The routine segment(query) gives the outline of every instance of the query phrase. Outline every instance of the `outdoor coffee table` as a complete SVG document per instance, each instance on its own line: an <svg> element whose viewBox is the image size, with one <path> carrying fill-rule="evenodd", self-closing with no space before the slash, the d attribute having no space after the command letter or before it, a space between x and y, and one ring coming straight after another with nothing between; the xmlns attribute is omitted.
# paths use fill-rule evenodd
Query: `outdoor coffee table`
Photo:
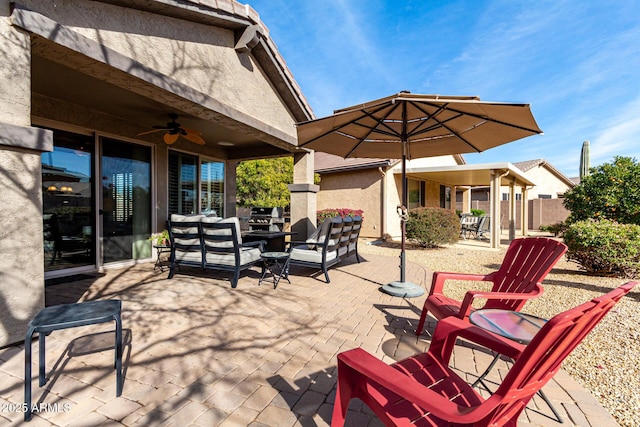
<svg viewBox="0 0 640 427"><path fill-rule="evenodd" d="M473 312L469 315L469 321L473 324L485 330L525 345L529 344L533 338L548 320L524 313L516 311L497 309L481 309ZM488 367L472 385L474 387L481 384L490 392L483 380L493 368L501 356L498 352ZM542 390L538 390L538 394L545 402L549 407L558 421L562 423L563 420L558 413Z"/></svg>
<svg viewBox="0 0 640 427"><path fill-rule="evenodd" d="M275 289L282 278L286 279L290 283L291 283L288 277L288 267L290 258L290 254L287 252L264 252L260 255L263 262L264 269L258 284L259 286L264 280L269 272L273 278L274 288Z"/></svg>
<svg viewBox="0 0 640 427"><path fill-rule="evenodd" d="M42 387L46 383L45 370L45 337L52 331L76 327L115 321L116 326L115 333L115 354L114 363L116 371L116 397L121 396L123 383L122 372L122 349L121 300L101 300L69 304L57 305L44 308L29 322L25 340L25 394L24 421L30 421L31 415L32 349L32 338L34 333L38 333L39 343L39 386Z"/></svg>

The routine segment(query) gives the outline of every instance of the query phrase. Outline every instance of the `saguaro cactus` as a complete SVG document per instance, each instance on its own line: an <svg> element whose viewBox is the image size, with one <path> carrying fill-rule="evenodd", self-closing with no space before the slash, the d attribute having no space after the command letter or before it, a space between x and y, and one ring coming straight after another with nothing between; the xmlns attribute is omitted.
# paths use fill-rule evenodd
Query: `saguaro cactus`
<svg viewBox="0 0 640 427"><path fill-rule="evenodd" d="M581 179L589 175L590 163L590 143L588 140L584 140L581 153L579 175Z"/></svg>

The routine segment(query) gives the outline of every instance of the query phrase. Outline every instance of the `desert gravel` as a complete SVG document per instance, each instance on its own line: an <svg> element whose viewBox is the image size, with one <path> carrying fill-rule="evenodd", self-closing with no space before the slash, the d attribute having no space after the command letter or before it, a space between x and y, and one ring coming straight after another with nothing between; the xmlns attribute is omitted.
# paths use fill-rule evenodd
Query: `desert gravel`
<svg viewBox="0 0 640 427"><path fill-rule="evenodd" d="M640 427L640 284L613 308L601 322L564 362L562 368L595 397L616 419L622 427ZM628 279L590 276L583 272L576 263L567 261L564 256L543 282L544 295L528 302L521 311L547 318L585 302L629 281ZM431 271L441 271L475 273L488 273L497 269L502 261L507 245L498 250L471 246L473 243L462 242L442 248L430 249L408 246L407 260L424 266ZM398 245L394 243L384 243L363 239L359 244L359 252L398 257ZM445 287L445 294L461 299L471 284L460 281L448 281ZM472 288L489 290L491 284L474 282ZM430 283L424 283L428 291Z"/></svg>

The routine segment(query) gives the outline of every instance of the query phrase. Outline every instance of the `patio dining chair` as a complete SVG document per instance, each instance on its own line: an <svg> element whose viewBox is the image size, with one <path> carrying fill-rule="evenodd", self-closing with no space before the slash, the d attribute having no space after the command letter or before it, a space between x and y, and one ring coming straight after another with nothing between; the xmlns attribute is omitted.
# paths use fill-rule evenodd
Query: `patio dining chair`
<svg viewBox="0 0 640 427"><path fill-rule="evenodd" d="M491 227L491 215L482 215L479 219L476 227L474 231L475 237L476 239L485 240L489 240L489 236L491 231L490 227Z"/></svg>
<svg viewBox="0 0 640 427"><path fill-rule="evenodd" d="M514 239L507 250L500 268L496 271L486 275L460 273L434 272L430 293L425 301L416 332L418 336L423 332L425 321L429 312L439 320L449 316L455 316L466 320L473 309L472 304L477 300L487 300L482 308L488 309L493 308L518 311L523 307L527 300L542 295L543 290L541 283L553 267L567 250L567 246L561 242L553 239L540 237ZM444 293L445 280L485 281L493 283L491 291L487 292L471 290L466 293L462 302L448 297Z"/></svg>
<svg viewBox="0 0 640 427"><path fill-rule="evenodd" d="M516 426L520 415L534 395L558 372L563 361L621 298L629 292L637 283L630 282L604 295L555 316L544 325L517 359L494 394L486 400L448 365L457 339L462 338L484 346L488 341L495 345L489 332L456 317L450 317L439 322L428 351L388 365L360 348L338 354L338 381L331 426L336 427L343 426L350 400L357 397L368 406L386 426ZM509 352L496 346L493 350Z"/></svg>
<svg viewBox="0 0 640 427"><path fill-rule="evenodd" d="M478 224L480 217L470 214L466 213L461 215L460 220L461 229L460 236L465 240L472 234L476 234Z"/></svg>

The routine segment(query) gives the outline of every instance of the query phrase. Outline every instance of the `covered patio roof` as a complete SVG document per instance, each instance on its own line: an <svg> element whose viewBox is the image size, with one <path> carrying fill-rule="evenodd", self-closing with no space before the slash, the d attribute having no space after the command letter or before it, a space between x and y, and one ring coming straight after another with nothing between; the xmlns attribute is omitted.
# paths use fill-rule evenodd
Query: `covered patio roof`
<svg viewBox="0 0 640 427"><path fill-rule="evenodd" d="M528 219L526 214L527 210L525 204L527 199L526 191L537 184L531 180L519 169L509 162L481 164L433 167L423 167L407 168L406 176L413 179L428 180L454 187L490 186L490 215L492 220L490 244L492 248L499 248L500 242L500 186L506 186L510 187L509 208L509 235L511 239L515 238L515 219L516 213L515 186L521 187L523 196L520 202L522 204L521 227L522 235L526 234Z"/></svg>
<svg viewBox="0 0 640 427"><path fill-rule="evenodd" d="M522 171L512 164L507 162L500 163L472 164L452 166L432 167L407 168L407 177L429 180L452 186L487 186L491 184L492 178L492 174L496 174L500 175L500 186L508 186L512 184L519 186L535 186L536 184L527 177Z"/></svg>

